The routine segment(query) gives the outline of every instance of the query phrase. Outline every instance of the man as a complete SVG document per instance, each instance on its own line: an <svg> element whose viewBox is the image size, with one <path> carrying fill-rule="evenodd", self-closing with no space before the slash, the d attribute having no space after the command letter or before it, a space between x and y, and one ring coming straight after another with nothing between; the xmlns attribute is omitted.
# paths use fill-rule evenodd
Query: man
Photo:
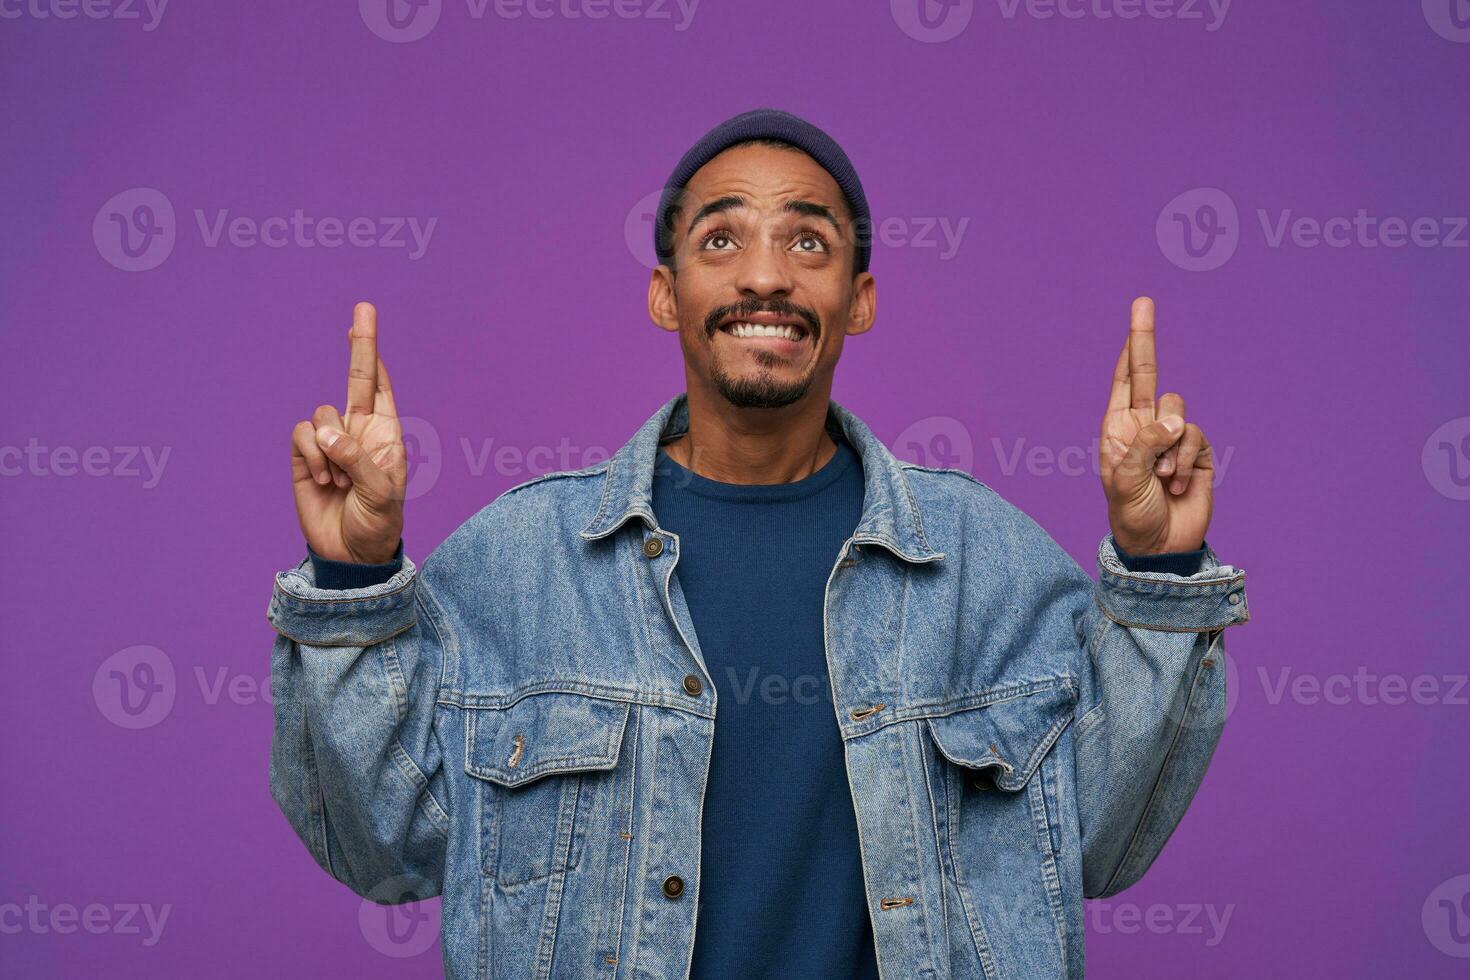
<svg viewBox="0 0 1470 980"><path fill-rule="evenodd" d="M1247 620L1242 571L1220 564L1204 540L1213 501L1211 447L1176 393L1157 394L1152 301L1136 300L1102 424L1101 468L1109 521L1095 584L1031 519L965 472L900 462L829 392L845 339L871 328L875 309L867 202L850 160L824 132L786 112L764 109L738 115L707 133L677 165L659 207L648 311L682 346L688 390L667 400L611 460L512 487L464 524L418 567L402 552L404 448L371 305L355 307L346 413L326 404L293 431L293 483L308 559L278 576L268 615L275 628L272 794L320 866L357 893L390 903L441 894L443 963L450 977L661 978L1079 978L1083 971L1082 898L1112 895L1136 881L1157 856L1201 782L1225 718L1223 628Z"/></svg>

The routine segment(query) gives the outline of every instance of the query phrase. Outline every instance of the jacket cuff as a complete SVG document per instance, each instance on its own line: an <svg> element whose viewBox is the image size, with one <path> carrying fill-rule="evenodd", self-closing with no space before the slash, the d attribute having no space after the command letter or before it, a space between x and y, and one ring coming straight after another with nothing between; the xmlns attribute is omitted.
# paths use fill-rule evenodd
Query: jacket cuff
<svg viewBox="0 0 1470 980"><path fill-rule="evenodd" d="M1194 632L1218 629L1248 621L1249 614L1244 585L1245 571L1222 563L1207 543L1198 570L1188 575L1167 571L1130 570L1123 560L1110 533L1101 542L1097 557L1099 575L1097 599L1104 613L1118 624L1165 631Z"/></svg>
<svg viewBox="0 0 1470 980"><path fill-rule="evenodd" d="M416 623L416 597L417 567L406 555L401 557L402 567L384 582L359 588L328 589L318 586L310 556L293 568L277 574L266 618L278 633L303 644L319 646L367 646L407 630Z"/></svg>
<svg viewBox="0 0 1470 980"><path fill-rule="evenodd" d="M385 563L358 563L333 560L319 555L307 543L307 551L314 573L315 583L318 588L329 590L357 589L379 584L389 579L402 568L403 542L400 538L393 556Z"/></svg>

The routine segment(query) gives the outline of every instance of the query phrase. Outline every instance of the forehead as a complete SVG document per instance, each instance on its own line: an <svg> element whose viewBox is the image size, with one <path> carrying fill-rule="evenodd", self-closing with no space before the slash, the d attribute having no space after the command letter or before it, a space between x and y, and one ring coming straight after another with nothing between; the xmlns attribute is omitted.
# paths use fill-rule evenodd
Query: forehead
<svg viewBox="0 0 1470 980"><path fill-rule="evenodd" d="M787 199L797 198L829 206L836 215L845 216L847 210L844 197L834 178L810 156L800 150L759 145L726 149L705 163L687 182L686 187L697 199L710 200L728 194L739 194L750 199L753 207L774 208Z"/></svg>

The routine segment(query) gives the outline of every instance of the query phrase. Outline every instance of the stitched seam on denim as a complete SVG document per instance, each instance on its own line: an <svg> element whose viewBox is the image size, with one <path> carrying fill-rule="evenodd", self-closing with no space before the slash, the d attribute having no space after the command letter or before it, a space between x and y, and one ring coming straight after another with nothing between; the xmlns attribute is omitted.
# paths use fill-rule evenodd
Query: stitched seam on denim
<svg viewBox="0 0 1470 980"><path fill-rule="evenodd" d="M959 795L955 792L954 783L960 781L959 793L963 793L963 777L949 769L947 759L943 782L946 798L947 827L945 836L950 858L950 867L967 921L970 927L970 936L986 980L995 980L998 976L998 969L993 958L989 936L978 908L973 908L967 882L962 877L956 855L954 841L959 822L960 806Z"/></svg>
<svg viewBox="0 0 1470 980"><path fill-rule="evenodd" d="M603 481L603 486L598 508L592 519L585 525L583 531L595 527L601 520L611 498L616 465L616 457L609 459Z"/></svg>
<svg viewBox="0 0 1470 980"><path fill-rule="evenodd" d="M922 546L929 550L933 550L927 541L922 522L922 518L913 493L903 469L899 467L897 471L897 475L904 492L915 526L917 536Z"/></svg>
<svg viewBox="0 0 1470 980"><path fill-rule="evenodd" d="M623 704L623 712L620 720L615 723L615 732L609 730L607 743L601 753L586 753L551 757L538 760L535 764L519 770L523 778L501 784L518 786L531 782L533 777L538 777L547 771L574 771L578 768L596 770L615 767L623 734L631 706L622 702L613 702ZM466 771L475 776L499 782L506 779L498 767L483 765L470 761L466 766ZM470 759L474 759L472 746ZM562 765L569 762L575 765Z"/></svg>
<svg viewBox="0 0 1470 980"><path fill-rule="evenodd" d="M625 930L629 895L632 879L632 861L638 785L637 780L638 746L641 734L642 711L633 720L634 729L628 750L631 754L629 760L627 813L624 833L623 882L618 904L618 912L614 926L616 930L613 945L614 977L621 969L622 945Z"/></svg>
<svg viewBox="0 0 1470 980"><path fill-rule="evenodd" d="M943 845L939 833L939 821L932 781L926 741L923 730L916 727L917 749L917 764L924 781L925 791L929 806L931 835L934 847L934 856L939 870L937 888L940 899L940 924L948 924L947 890L944 885L944 864Z"/></svg>
<svg viewBox="0 0 1470 980"><path fill-rule="evenodd" d="M322 642L300 638L277 627L277 632L300 645L314 647L365 647L374 645L397 636L416 625L414 621L393 632L381 637L373 638L352 637L340 642Z"/></svg>
<svg viewBox="0 0 1470 980"><path fill-rule="evenodd" d="M929 928L929 923L932 913L928 899L930 895L925 886L931 884L922 876L916 876L915 890L924 895L925 900L920 910L915 930L918 934L915 944L921 953L927 954L932 951L934 939ZM922 733L918 725L910 728L911 737L904 738L902 732L895 735L901 739L902 766L900 770L901 776L908 778L916 761L921 767L924 746ZM909 823L910 842L916 853L921 845L922 831L910 779L904 777L902 781ZM927 962L920 970L933 969Z"/></svg>
<svg viewBox="0 0 1470 980"><path fill-rule="evenodd" d="M428 787L428 781L422 770L403 747L400 739L395 734L389 746L389 752L397 769L409 782L416 791L416 807L422 810L430 820L431 824L447 841L448 837L447 816L432 797ZM424 802L426 797L434 804L432 812Z"/></svg>
<svg viewBox="0 0 1470 980"><path fill-rule="evenodd" d="M1174 726L1169 745L1149 796L1139 820L1135 825L1128 846L1105 887L1102 897L1106 897L1133 859L1135 852L1146 835L1144 829L1153 814L1165 783L1185 726L1182 721ZM1180 716L1187 720L1194 705L1199 672L1204 669L1195 658L1191 648L1190 659L1194 661L1194 669L1190 675L1188 696Z"/></svg>
<svg viewBox="0 0 1470 980"><path fill-rule="evenodd" d="M1100 574L1113 588L1148 595L1155 595L1182 590L1191 595L1206 593L1202 591L1189 591L1196 590L1221 591L1219 587L1226 586L1233 588L1244 583L1247 574L1241 569L1232 575L1208 579L1195 580L1182 577L1173 579L1146 577L1141 574L1115 571L1104 564ZM1151 587L1144 590L1134 583L1146 583ZM1159 576L1165 573L1152 573Z"/></svg>
<svg viewBox="0 0 1470 980"><path fill-rule="evenodd" d="M862 723L841 734L844 739L864 737L891 725L907 721L947 717L954 714L1060 688L1077 693L1076 679L1070 674L984 692L945 702L931 702L882 712L871 716ZM930 708L949 708L944 711L931 711Z"/></svg>
<svg viewBox="0 0 1470 980"><path fill-rule="evenodd" d="M1059 848L1053 838L1051 807L1046 802L1046 769L1041 766L1041 771L1028 780L1026 790L1029 796L1033 794L1039 802L1040 817L1038 822L1033 813L1033 829L1037 836L1038 847L1042 849L1042 869L1043 885L1048 897L1048 907L1052 917L1060 954L1060 961L1064 969L1067 961L1067 943L1063 918L1060 873L1058 867L1058 856Z"/></svg>
<svg viewBox="0 0 1470 980"><path fill-rule="evenodd" d="M1107 633L1114 626L1114 621L1106 615L1102 615L1093 629L1092 636L1089 640L1086 654L1090 665L1097 662L1098 652ZM1077 735L1079 740L1102 720L1104 703L1100 696L1097 703L1087 710L1077 722ZM1095 716L1097 720L1089 720ZM1099 599L1098 605L1102 606Z"/></svg>
<svg viewBox="0 0 1470 980"><path fill-rule="evenodd" d="M276 584L283 596L293 602L318 606L341 605L370 602L397 597L411 586L416 579L419 570L416 565L412 570L401 570L392 577L407 573L408 577L403 583L391 590L366 596L356 596L348 598L319 598L303 595L287 587L287 583L293 572L285 572L276 576Z"/></svg>
<svg viewBox="0 0 1470 980"><path fill-rule="evenodd" d="M318 826L321 836L321 856L323 864L329 874L341 881L332 866L328 841L325 795L312 741L312 735L306 709L306 700L302 698L301 729L303 735L304 767L314 798Z"/></svg>
<svg viewBox="0 0 1470 980"><path fill-rule="evenodd" d="M1104 614L1108 619L1122 626L1146 629L1158 632L1206 632L1241 624L1248 621L1250 617L1248 612L1239 618L1233 615L1226 622L1220 623L1213 622L1200 625L1186 625L1178 626L1136 622L1124 619L1115 614L1102 602L1101 597L1095 596L1096 601Z"/></svg>
<svg viewBox="0 0 1470 980"><path fill-rule="evenodd" d="M415 600L416 608L422 611L424 617L437 638L440 652L440 678L435 694L435 703L442 703L448 676L448 666L451 650L457 667L460 662L458 641L452 630L447 627L447 619L433 594L431 588L425 584L423 588L416 591Z"/></svg>

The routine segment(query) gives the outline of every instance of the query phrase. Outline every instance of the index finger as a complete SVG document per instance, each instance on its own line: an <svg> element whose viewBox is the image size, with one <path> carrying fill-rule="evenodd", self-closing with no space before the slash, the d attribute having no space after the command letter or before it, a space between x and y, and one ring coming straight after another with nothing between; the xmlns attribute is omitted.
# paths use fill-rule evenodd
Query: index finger
<svg viewBox="0 0 1470 980"><path fill-rule="evenodd" d="M374 402L378 387L377 371L378 357L376 345L376 311L371 303L359 302L354 307L353 322L350 334L351 349L346 409L345 416L373 414Z"/></svg>
<svg viewBox="0 0 1470 980"><path fill-rule="evenodd" d="M1129 334L1129 370L1131 402L1134 409L1154 410L1157 381L1157 367L1155 350L1154 317L1154 303L1149 297L1140 297L1133 302Z"/></svg>

